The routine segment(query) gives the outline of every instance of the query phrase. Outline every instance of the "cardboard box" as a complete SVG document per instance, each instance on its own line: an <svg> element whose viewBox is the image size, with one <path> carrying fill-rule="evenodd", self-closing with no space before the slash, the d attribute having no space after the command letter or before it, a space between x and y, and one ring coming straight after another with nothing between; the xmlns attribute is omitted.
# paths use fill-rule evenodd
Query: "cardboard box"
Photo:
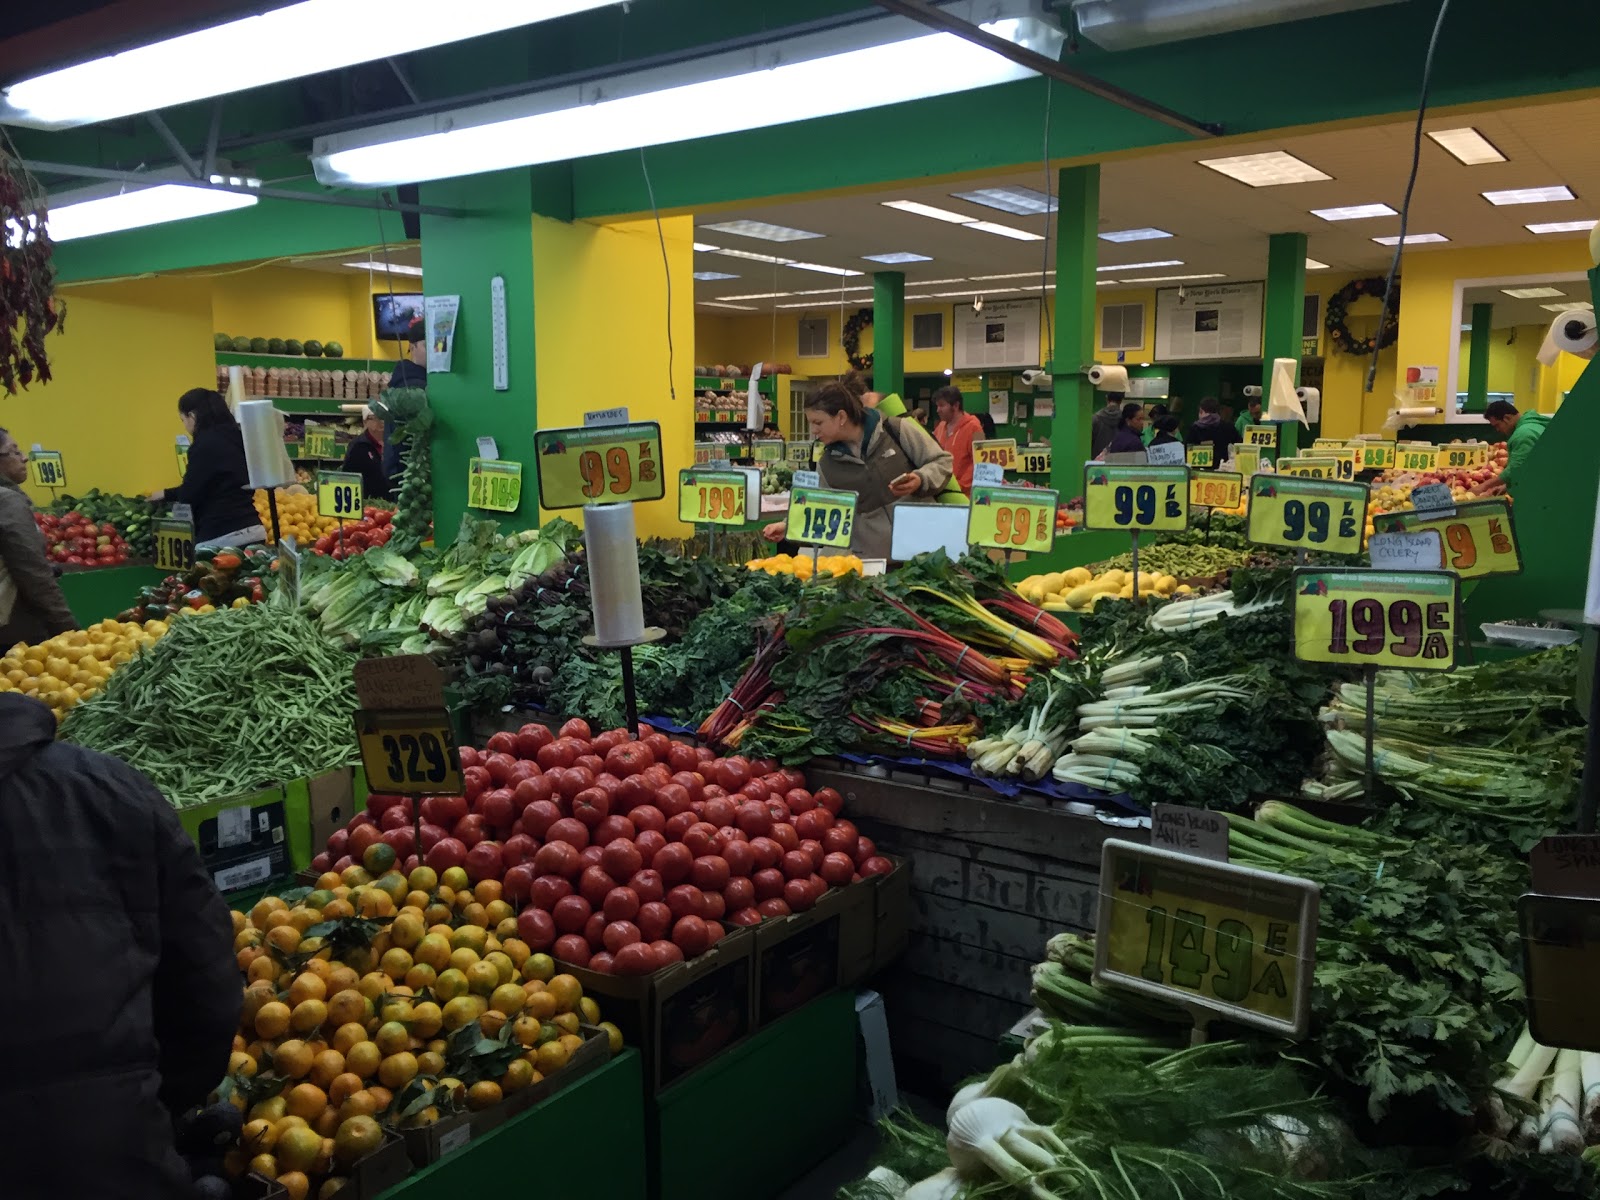
<svg viewBox="0 0 1600 1200"><path fill-rule="evenodd" d="M447 1155L468 1145L473 1135L472 1113L460 1112L441 1117L438 1121L426 1126L401 1130L400 1134L410 1162L419 1170L431 1165Z"/></svg>
<svg viewBox="0 0 1600 1200"><path fill-rule="evenodd" d="M652 1094L678 1080L754 1032L754 933L751 929L733 928L710 950L691 961L675 964L646 977L617 977L561 963L558 968L579 978L585 993L596 997L606 1019L619 1027L627 1044L641 1051L647 1090Z"/></svg>
<svg viewBox="0 0 1600 1200"><path fill-rule="evenodd" d="M225 894L255 889L271 880L289 877L296 868L291 855L290 828L297 823L303 827L307 824L304 803L290 796L286 788L279 786L254 794L178 810L181 823L195 841L204 864L218 889Z"/></svg>
<svg viewBox="0 0 1600 1200"><path fill-rule="evenodd" d="M401 1137L393 1131L385 1129L383 1146L353 1165L347 1174L348 1182L334 1194L335 1200L375 1200L380 1194L404 1180L412 1171L412 1165Z"/></svg>
<svg viewBox="0 0 1600 1200"><path fill-rule="evenodd" d="M233 1186L234 1200L288 1200L289 1191L275 1181L255 1173L250 1173L234 1181Z"/></svg>
<svg viewBox="0 0 1600 1200"><path fill-rule="evenodd" d="M304 781L299 781L307 790L309 825L309 838L306 864L326 847L328 839L336 830L344 827L355 813L364 807L366 792L364 770L357 766L344 768ZM358 775L360 784L358 799L356 786Z"/></svg>
<svg viewBox="0 0 1600 1200"><path fill-rule="evenodd" d="M812 910L787 917L767 920L757 927L757 1022L759 1028L838 987L854 986L871 972L875 958L877 890L873 879L829 890Z"/></svg>

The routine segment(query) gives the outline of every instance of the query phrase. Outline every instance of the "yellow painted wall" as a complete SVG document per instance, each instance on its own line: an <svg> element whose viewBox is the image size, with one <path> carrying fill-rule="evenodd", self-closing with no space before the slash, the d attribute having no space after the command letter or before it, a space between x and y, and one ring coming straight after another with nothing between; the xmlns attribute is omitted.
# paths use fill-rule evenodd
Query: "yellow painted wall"
<svg viewBox="0 0 1600 1200"><path fill-rule="evenodd" d="M843 323L861 307L872 307L868 304L822 305L813 310L795 309L778 310L776 325L771 313L750 316L695 314L694 362L704 365L730 364L747 366L756 361L787 362L800 376L832 376L844 374L849 368L840 340ZM953 362L953 306L940 304L913 304L906 307L905 370L908 374L930 374L944 372ZM945 345L939 350L912 350L911 345L911 317L932 313L945 314ZM799 320L825 318L829 319L827 356L800 358L798 351ZM870 326L861 336L860 353L871 353L875 344L874 331Z"/></svg>
<svg viewBox="0 0 1600 1200"><path fill-rule="evenodd" d="M54 381L13 396L0 395L0 424L11 430L24 448L34 443L63 452L70 493L79 494L92 488L140 495L178 482L174 438L183 431L175 408L178 397L189 388L215 386L211 288L209 280L169 277L62 288L68 311L64 330L48 339ZM48 491L29 489L36 502L49 502Z"/></svg>
<svg viewBox="0 0 1600 1200"><path fill-rule="evenodd" d="M676 519L677 471L693 464L693 373L696 345L692 287L682 285L692 276L693 218L686 216L662 219L669 267L673 281L670 320L674 350L669 377L677 399L669 396L668 305L661 246L654 221L626 222L603 226L533 217L534 311L538 421L542 428L580 425L585 411L626 404L632 417L660 422L667 483L666 500L636 506L636 525L640 536L687 536L691 529ZM582 514L571 511L559 514L577 521Z"/></svg>
<svg viewBox="0 0 1600 1200"><path fill-rule="evenodd" d="M360 327L355 320L355 295L350 274L268 266L212 278L214 331L236 336L341 342L350 357L359 356L354 348L357 328L362 328L361 345L370 346L370 301ZM366 276L354 276L365 287Z"/></svg>

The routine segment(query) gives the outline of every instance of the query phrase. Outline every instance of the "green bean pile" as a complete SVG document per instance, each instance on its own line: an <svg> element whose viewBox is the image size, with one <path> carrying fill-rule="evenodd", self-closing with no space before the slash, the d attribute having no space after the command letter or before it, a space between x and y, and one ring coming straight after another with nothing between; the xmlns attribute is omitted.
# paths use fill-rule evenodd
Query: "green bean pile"
<svg viewBox="0 0 1600 1200"><path fill-rule="evenodd" d="M120 758L142 772L179 808L248 794L297 778L312 776L352 762L356 754L352 715L357 705L353 681L354 656L331 645L312 622L298 612L263 604L175 620L167 634L113 674L104 691L74 709L61 728L62 739Z"/></svg>

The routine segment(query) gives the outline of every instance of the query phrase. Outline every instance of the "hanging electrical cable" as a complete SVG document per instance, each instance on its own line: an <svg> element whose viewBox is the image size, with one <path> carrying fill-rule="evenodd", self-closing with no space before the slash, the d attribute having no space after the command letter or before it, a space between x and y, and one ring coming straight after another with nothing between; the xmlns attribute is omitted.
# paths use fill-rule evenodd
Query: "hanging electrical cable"
<svg viewBox="0 0 1600 1200"><path fill-rule="evenodd" d="M669 399L675 403L676 397L674 377L675 365L675 354L672 329L672 277L662 221L655 197L647 165L645 148L641 147L639 152L643 177L657 232L664 268L666 303L666 338L668 354L668 371Z"/></svg>

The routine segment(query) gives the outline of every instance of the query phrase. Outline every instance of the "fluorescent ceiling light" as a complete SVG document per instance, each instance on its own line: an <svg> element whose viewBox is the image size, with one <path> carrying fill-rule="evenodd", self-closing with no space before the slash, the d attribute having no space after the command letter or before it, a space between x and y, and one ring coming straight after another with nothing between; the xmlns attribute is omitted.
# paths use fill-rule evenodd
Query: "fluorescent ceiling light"
<svg viewBox="0 0 1600 1200"><path fill-rule="evenodd" d="M728 248L718 248L711 252L723 256L732 257L778 265L787 265L793 261L787 258Z"/></svg>
<svg viewBox="0 0 1600 1200"><path fill-rule="evenodd" d="M1407 234L1404 240L1405 245L1421 244L1444 243L1449 241L1448 237L1437 233L1423 233L1421 234ZM1378 244L1392 247L1400 244L1401 240L1397 234L1393 236L1375 237L1371 239Z"/></svg>
<svg viewBox="0 0 1600 1200"><path fill-rule="evenodd" d="M913 201L898 200L881 203L885 207L954 224L969 224L975 219L968 215Z"/></svg>
<svg viewBox="0 0 1600 1200"><path fill-rule="evenodd" d="M1005 288L970 289L933 294L933 298L971 297L997 295L1020 295L1025 289L1012 287Z"/></svg>
<svg viewBox="0 0 1600 1200"><path fill-rule="evenodd" d="M1332 177L1283 150L1206 160L1199 160L1199 164L1252 187L1265 187L1328 180Z"/></svg>
<svg viewBox="0 0 1600 1200"><path fill-rule="evenodd" d="M1145 269L1154 269L1184 265L1184 260L1158 260L1136 263L1100 266L1095 269L1100 272L1111 271L1133 271Z"/></svg>
<svg viewBox="0 0 1600 1200"><path fill-rule="evenodd" d="M799 262L791 262L784 264L792 268L846 277L857 277L865 274L860 271L819 264Z"/></svg>
<svg viewBox="0 0 1600 1200"><path fill-rule="evenodd" d="M797 296L813 296L817 295L836 296L861 292L872 292L875 288L868 286L844 287L840 286L820 289L796 289L786 294Z"/></svg>
<svg viewBox="0 0 1600 1200"><path fill-rule="evenodd" d="M1309 257L1305 260L1305 270L1316 270L1329 269L1329 264L1324 263Z"/></svg>
<svg viewBox="0 0 1600 1200"><path fill-rule="evenodd" d="M1100 239L1116 243L1125 243L1173 237L1171 233L1159 229L1146 227L1142 228L1104 233L1098 235Z"/></svg>
<svg viewBox="0 0 1600 1200"><path fill-rule="evenodd" d="M47 227L51 240L60 242L220 213L254 206L259 199L252 195L163 182L155 186L116 192L74 202L71 193L53 199L48 210Z"/></svg>
<svg viewBox="0 0 1600 1200"><path fill-rule="evenodd" d="M829 306L820 302L813 300L803 302L779 304L774 307L781 309L796 309L817 311L821 311Z"/></svg>
<svg viewBox="0 0 1600 1200"><path fill-rule="evenodd" d="M789 291L753 294L745 294L722 297L721 299L725 301L759 300L787 298L797 294Z"/></svg>
<svg viewBox="0 0 1600 1200"><path fill-rule="evenodd" d="M0 93L0 122L44 129L61 129L160 109L379 60L615 4L620 0L480 0L452 7L447 20L428 0L387 0L377 21L371 6L344 0L308 0L21 80Z"/></svg>
<svg viewBox="0 0 1600 1200"><path fill-rule="evenodd" d="M750 312L759 311L753 306L735 304L719 301L703 301L699 303L703 306Z"/></svg>
<svg viewBox="0 0 1600 1200"><path fill-rule="evenodd" d="M1111 279L1096 280L1096 286L1109 286L1118 285L1120 281Z"/></svg>
<svg viewBox="0 0 1600 1200"><path fill-rule="evenodd" d="M715 281L735 279L740 277L736 274L713 271L702 271L693 273L693 279L700 281Z"/></svg>
<svg viewBox="0 0 1600 1200"><path fill-rule="evenodd" d="M1373 203L1369 204L1310 210L1313 215L1330 222L1394 216L1398 215L1395 209L1384 203Z"/></svg>
<svg viewBox="0 0 1600 1200"><path fill-rule="evenodd" d="M1125 283L1134 284L1160 282L1179 282L1197 280L1226 278L1222 273L1204 273L1200 274L1174 275L1169 276L1145 277L1124 280Z"/></svg>
<svg viewBox="0 0 1600 1200"><path fill-rule="evenodd" d="M1005 225L986 221L975 221L962 226L968 229L981 231L1021 241L1043 241L1045 236Z"/></svg>
<svg viewBox="0 0 1600 1200"><path fill-rule="evenodd" d="M748 220L733 221L702 225L700 229L776 242L786 242L822 238L823 234L811 232L763 222Z"/></svg>
<svg viewBox="0 0 1600 1200"><path fill-rule="evenodd" d="M387 264L376 261L364 261L362 262L349 262L341 264L348 268L382 272L419 277L423 275L423 268L407 264Z"/></svg>
<svg viewBox="0 0 1600 1200"><path fill-rule="evenodd" d="M1502 293L1510 297L1518 299L1536 299L1560 297L1566 295L1561 289L1550 287L1527 287L1525 288L1515 288L1501 289Z"/></svg>
<svg viewBox="0 0 1600 1200"><path fill-rule="evenodd" d="M932 257L910 252L891 252L862 256L864 260L887 264L896 264L932 261Z"/></svg>
<svg viewBox="0 0 1600 1200"><path fill-rule="evenodd" d="M708 243L695 242L692 249L697 252L714 252L720 248Z"/></svg>
<svg viewBox="0 0 1600 1200"><path fill-rule="evenodd" d="M1571 310L1575 308L1591 308L1592 305L1573 303L1564 303L1562 304L1546 304L1540 305L1541 309L1557 313L1563 313Z"/></svg>
<svg viewBox="0 0 1600 1200"><path fill-rule="evenodd" d="M911 19L895 16L645 70L317 139L313 147L314 170L321 183L351 186L388 185L459 176L684 141L846 113L1032 78L1035 72L948 32L931 33ZM1036 14L1035 0L993 0L983 30L1055 61L1065 40L1062 32ZM418 26L437 20L432 12Z"/></svg>
<svg viewBox="0 0 1600 1200"><path fill-rule="evenodd" d="M972 282L986 281L998 281L1016 279L1038 278L1041 272L1035 271L1022 272L1002 274L984 275L969 277ZM937 282L961 282L961 280L953 280L951 281L934 281ZM1047 273L1054 274L1054 270Z"/></svg>
<svg viewBox="0 0 1600 1200"><path fill-rule="evenodd" d="M1524 227L1534 234L1551 234L1585 232L1594 228L1599 222L1593 219L1579 220L1528 224Z"/></svg>
<svg viewBox="0 0 1600 1200"><path fill-rule="evenodd" d="M1464 165L1477 165L1507 161L1506 157L1487 139L1474 128L1466 127L1431 132L1427 135Z"/></svg>
<svg viewBox="0 0 1600 1200"><path fill-rule="evenodd" d="M1480 194L1493 205L1499 206L1568 201L1576 198L1573 192L1565 184L1546 187L1487 191Z"/></svg>
<svg viewBox="0 0 1600 1200"><path fill-rule="evenodd" d="M913 286L933 286L962 283L968 281L967 277L956 277L947 279L933 280L920 280L915 282Z"/></svg>
<svg viewBox="0 0 1600 1200"><path fill-rule="evenodd" d="M951 194L956 198L1016 215L1036 215L1056 212L1058 205L1055 197L1028 187L1002 187L979 189L975 191Z"/></svg>

